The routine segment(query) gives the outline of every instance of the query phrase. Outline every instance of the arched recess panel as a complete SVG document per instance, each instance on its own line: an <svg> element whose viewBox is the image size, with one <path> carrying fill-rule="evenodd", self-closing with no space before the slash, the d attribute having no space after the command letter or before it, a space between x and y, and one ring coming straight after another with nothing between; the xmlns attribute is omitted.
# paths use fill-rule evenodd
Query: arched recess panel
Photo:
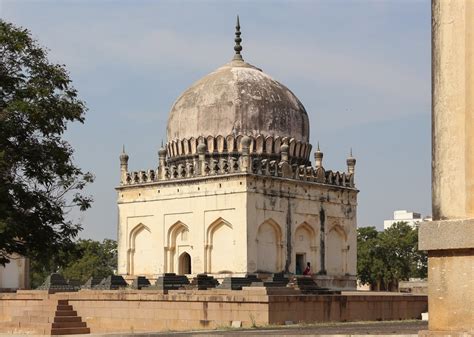
<svg viewBox="0 0 474 337"><path fill-rule="evenodd" d="M329 275L341 275L345 273L345 250L346 245L345 240L345 232L338 226L336 226L331 229L327 235L326 246L326 270Z"/></svg>
<svg viewBox="0 0 474 337"><path fill-rule="evenodd" d="M167 235L167 246L165 247L166 257L166 268L167 272L178 272L178 260L177 247L182 245L188 241L189 231L188 226L180 221L178 221L169 228Z"/></svg>
<svg viewBox="0 0 474 337"><path fill-rule="evenodd" d="M222 220L222 221L215 222L210 226L209 231L210 254L209 269L211 273L230 272L233 268L233 258L234 252L233 233L232 226L226 221Z"/></svg>
<svg viewBox="0 0 474 337"><path fill-rule="evenodd" d="M305 265L295 266L296 270L303 271L305 268L307 262L310 262L312 267L312 271L315 272L315 263L313 251L315 236L314 232L311 228L306 225L301 225L295 230L294 243L295 241L294 249L295 255L303 255L305 261L301 261L301 259L295 259L295 263L300 263Z"/></svg>
<svg viewBox="0 0 474 337"><path fill-rule="evenodd" d="M281 271L280 254L281 249L280 245L281 239L281 231L278 224L272 221L266 221L259 226L257 234L257 271L262 272L272 272L272 273Z"/></svg>
<svg viewBox="0 0 474 337"><path fill-rule="evenodd" d="M130 274L135 275L145 275L154 273L153 266L153 261L155 261L155 257L153 253L153 245L151 233L147 227L143 225L139 225L132 231L131 236L131 244L132 250Z"/></svg>

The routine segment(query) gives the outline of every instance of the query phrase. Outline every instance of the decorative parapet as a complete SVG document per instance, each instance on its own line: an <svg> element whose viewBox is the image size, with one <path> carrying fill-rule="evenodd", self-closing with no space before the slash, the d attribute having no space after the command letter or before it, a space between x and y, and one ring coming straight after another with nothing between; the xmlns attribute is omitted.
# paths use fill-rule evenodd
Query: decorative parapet
<svg viewBox="0 0 474 337"><path fill-rule="evenodd" d="M354 173L326 170L322 167L314 168L316 167L301 165L291 165L284 161L270 160L266 159L252 158L250 167L246 168L242 165L243 160L239 160L234 157L216 160L210 156L203 161L197 160L191 161L186 164L170 165L166 164L156 170L126 172L125 180L121 182L122 186L146 184L155 182L188 179L188 178L222 176L227 174L238 173L247 173L265 176L279 177L291 179L352 188L355 188L354 179Z"/></svg>
<svg viewBox="0 0 474 337"><path fill-rule="evenodd" d="M231 151L225 155L224 148L216 152L214 147L209 150L203 140L191 150L192 154L180 157L169 157L167 149L163 147L159 150L159 164L156 170L128 172L128 155L123 151L120 157L121 166L121 186L146 184L155 182L177 180L201 177L221 176L229 174L244 173L305 181L351 188L355 188L354 180L356 159L352 157L352 151L347 161L348 167L348 172L326 171L322 165L323 154L319 149L319 144L315 156L315 167L305 164L310 162L305 160L303 165L296 160L291 161L290 153L294 153L296 147L292 148L283 138L283 143L278 145L278 155L268 156L263 155L263 151L259 146L255 147L255 138L244 136L238 139L240 145L236 153L233 148L226 148ZM272 138L272 149L276 148ZM304 149L312 149L310 145ZM168 150L171 144L167 144Z"/></svg>

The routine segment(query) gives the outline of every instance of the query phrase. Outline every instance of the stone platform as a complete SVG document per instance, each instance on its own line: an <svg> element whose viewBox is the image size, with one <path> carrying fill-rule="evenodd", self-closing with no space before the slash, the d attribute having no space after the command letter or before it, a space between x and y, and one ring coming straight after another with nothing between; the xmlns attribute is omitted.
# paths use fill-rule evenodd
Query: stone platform
<svg viewBox="0 0 474 337"><path fill-rule="evenodd" d="M8 293L0 293L0 333L21 333L22 325L26 327L24 333L43 333L19 320L14 331L11 327L11 322L16 317L29 317L26 312L35 312L34 308L42 307L37 313L40 317L42 312L52 312L59 301L67 300L88 327L92 333L121 333L174 330L209 329L231 326L233 321L240 321L243 327L250 327L254 325L284 324L289 321L297 323L415 319L421 317L421 313L427 310L427 297L403 294L385 294L352 292L339 295L304 295L296 290L289 288L244 287L241 291L220 289L198 290L82 290L78 292L52 293L45 291L20 291L16 294Z"/></svg>

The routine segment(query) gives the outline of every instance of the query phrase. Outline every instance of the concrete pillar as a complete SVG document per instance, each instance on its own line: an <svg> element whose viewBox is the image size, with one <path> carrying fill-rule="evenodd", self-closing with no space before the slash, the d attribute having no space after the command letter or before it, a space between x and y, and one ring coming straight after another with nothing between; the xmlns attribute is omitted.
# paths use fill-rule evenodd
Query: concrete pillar
<svg viewBox="0 0 474 337"><path fill-rule="evenodd" d="M469 336L474 334L474 53L474 0L432 0L432 192L433 222L422 223L419 232L419 249L428 251L429 330L420 332L420 336Z"/></svg>

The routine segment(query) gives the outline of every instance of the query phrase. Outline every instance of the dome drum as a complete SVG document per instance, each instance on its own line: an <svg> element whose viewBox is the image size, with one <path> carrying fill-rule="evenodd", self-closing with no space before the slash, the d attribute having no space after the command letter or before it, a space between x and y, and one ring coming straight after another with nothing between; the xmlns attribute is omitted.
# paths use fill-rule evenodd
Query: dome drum
<svg viewBox="0 0 474 337"><path fill-rule="evenodd" d="M198 145L203 143L206 147L206 153L216 158L232 156L239 157L242 155L242 143L243 135L233 136L235 135L218 135L217 137L211 136L186 139L178 140L180 139L172 140L166 144L168 158L166 159L171 163L177 163L188 159L198 155ZM286 144L288 147L289 162L297 164L308 164L311 151L311 144L287 137L278 137L258 135L256 137L252 136L247 136L250 140L249 154L253 156L258 156L262 158L275 159L279 159L281 146Z"/></svg>

